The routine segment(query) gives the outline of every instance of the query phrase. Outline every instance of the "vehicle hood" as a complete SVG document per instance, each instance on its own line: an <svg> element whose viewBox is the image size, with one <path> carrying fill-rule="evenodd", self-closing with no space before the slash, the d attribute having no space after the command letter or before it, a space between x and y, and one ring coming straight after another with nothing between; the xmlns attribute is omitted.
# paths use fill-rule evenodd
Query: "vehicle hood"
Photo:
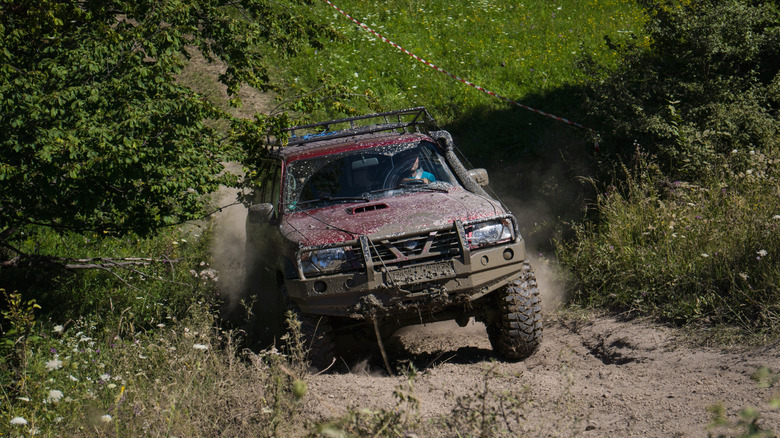
<svg viewBox="0 0 780 438"><path fill-rule="evenodd" d="M455 188L446 193L439 191L418 191L399 196L377 199L366 202L342 204L285 215L282 220L281 230L287 239L296 242L301 246L315 246L341 242L355 239L361 235L376 237L419 231L448 225L457 220L465 221L505 214L505 210L494 200L477 195L460 188Z"/></svg>

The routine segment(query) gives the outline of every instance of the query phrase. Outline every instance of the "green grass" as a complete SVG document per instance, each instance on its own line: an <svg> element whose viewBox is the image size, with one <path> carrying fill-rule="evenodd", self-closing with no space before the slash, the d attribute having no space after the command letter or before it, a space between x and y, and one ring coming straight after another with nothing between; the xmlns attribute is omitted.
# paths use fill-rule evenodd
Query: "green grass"
<svg viewBox="0 0 780 438"><path fill-rule="evenodd" d="M148 238L66 234L60 235L33 228L27 229L20 250L73 258L107 258L142 257L163 261L152 265L90 270L13 269L0 272L2 313L0 343L0 436L134 436L144 434L172 436L266 436L300 434L300 404L292 389L293 381L304 374L305 366L293 349L288 355L272 351L258 354L242 352L242 332L226 329L217 318L220 301L217 291L217 272L210 268L210 229L190 226L166 229Z"/></svg>
<svg viewBox="0 0 780 438"><path fill-rule="evenodd" d="M447 1L366 1L344 0L335 4L376 31L420 57L452 73L504 96L521 101L528 96L548 93L564 87L575 86L589 80L575 65L584 54L608 65L615 61L614 54L604 46L604 34L616 39L633 32L638 34L644 17L634 2L617 0L592 0L588 2L500 1L491 2L481 1L455 3ZM296 89L296 83L311 84L324 73L343 81L357 94L370 89L387 109L425 105L442 125L452 123L477 110L506 110L507 104L459 82L417 61L367 32L322 2L316 6L318 15L331 23L343 37L321 50L308 49L301 57L282 61L289 76L289 88Z"/></svg>

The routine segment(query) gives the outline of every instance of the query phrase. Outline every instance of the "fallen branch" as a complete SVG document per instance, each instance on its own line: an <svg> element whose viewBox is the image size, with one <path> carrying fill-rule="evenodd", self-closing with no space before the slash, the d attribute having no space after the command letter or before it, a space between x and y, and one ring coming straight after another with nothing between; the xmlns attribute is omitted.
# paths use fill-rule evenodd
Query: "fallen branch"
<svg viewBox="0 0 780 438"><path fill-rule="evenodd" d="M167 264L171 265L179 260L175 259L173 260L166 258L140 258L136 257L116 258L106 258L102 257L88 258L70 258L47 256L38 256L20 255L8 260L0 261L0 268L29 268L34 267L56 269L67 269L71 270L86 269L109 269L117 267L122 268L128 268L132 266L146 266L154 264Z"/></svg>

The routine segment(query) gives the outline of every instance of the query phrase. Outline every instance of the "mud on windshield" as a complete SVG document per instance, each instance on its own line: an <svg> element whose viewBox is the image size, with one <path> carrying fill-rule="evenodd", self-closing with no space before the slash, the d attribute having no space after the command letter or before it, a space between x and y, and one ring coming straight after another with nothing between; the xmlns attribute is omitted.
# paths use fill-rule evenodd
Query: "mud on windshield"
<svg viewBox="0 0 780 438"><path fill-rule="evenodd" d="M423 190L436 190L447 191L457 184L456 180L443 157L433 143L423 141L361 149L309 159L296 160L288 165L285 178L283 202L285 211L290 212L322 207L339 203L368 201L412 191Z"/></svg>

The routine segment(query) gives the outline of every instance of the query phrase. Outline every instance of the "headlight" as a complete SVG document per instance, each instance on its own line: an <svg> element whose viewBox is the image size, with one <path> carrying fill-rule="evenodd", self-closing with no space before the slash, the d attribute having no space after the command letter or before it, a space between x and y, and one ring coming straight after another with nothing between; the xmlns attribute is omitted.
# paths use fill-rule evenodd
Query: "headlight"
<svg viewBox="0 0 780 438"><path fill-rule="evenodd" d="M302 271L307 275L331 272L336 271L346 271L360 268L361 256L350 247L335 247L319 250L305 251L301 253L300 259Z"/></svg>
<svg viewBox="0 0 780 438"><path fill-rule="evenodd" d="M471 225L466 228L467 242L470 248L476 248L510 241L514 238L514 234L512 224L509 219L502 219L483 222Z"/></svg>

